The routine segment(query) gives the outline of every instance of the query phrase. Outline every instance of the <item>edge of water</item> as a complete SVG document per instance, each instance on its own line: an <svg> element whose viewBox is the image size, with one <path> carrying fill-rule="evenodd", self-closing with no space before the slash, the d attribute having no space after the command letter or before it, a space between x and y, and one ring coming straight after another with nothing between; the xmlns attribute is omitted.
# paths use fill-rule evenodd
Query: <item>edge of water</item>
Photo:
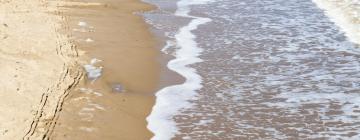
<svg viewBox="0 0 360 140"><path fill-rule="evenodd" d="M196 69L189 67L189 65L204 61L199 57L203 50L199 48L197 42L194 40L198 37L191 32L198 28L198 26L205 24L212 21L212 20L208 18L192 16L189 14L191 11L191 6L194 5L206 4L212 0L181 0L177 2L177 9L175 13L175 17L176 16L192 19L189 23L181 28L180 29L175 36L177 49L174 57L176 58L168 62L167 67L171 70L176 72L182 76L186 79L184 83L178 85L174 85L166 87L160 90L156 94L156 102L152 110L151 114L147 117L148 125L149 130L155 134L152 140L163 140L170 139L175 136L178 131L175 120L172 118L183 109L191 107L191 103L188 102L188 100L195 98L197 94L197 90L202 89L202 77L197 73Z"/></svg>

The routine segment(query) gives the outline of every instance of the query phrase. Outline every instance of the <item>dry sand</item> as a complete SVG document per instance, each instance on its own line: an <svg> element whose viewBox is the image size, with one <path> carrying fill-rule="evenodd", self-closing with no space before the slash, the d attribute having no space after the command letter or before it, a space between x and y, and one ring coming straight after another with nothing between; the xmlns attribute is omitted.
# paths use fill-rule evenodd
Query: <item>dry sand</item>
<svg viewBox="0 0 360 140"><path fill-rule="evenodd" d="M154 102L153 94L159 87L159 65L157 43L141 17L132 14L136 11L150 10L152 7L136 0L46 1L42 0L0 0L0 70L2 74L0 78L0 140L32 139L63 139L80 140L105 139L138 140L149 139L152 135L146 128L146 117L150 112ZM102 60L98 65L103 67L102 77L92 82L87 79L82 66L88 63L93 57ZM125 90L120 93L113 92L111 86L117 83L121 84Z"/></svg>
<svg viewBox="0 0 360 140"><path fill-rule="evenodd" d="M7 140L30 139L45 139L49 137L54 128L65 97L69 94L69 92L78 82L82 75L82 71L77 64L78 53L75 47L69 40L67 36L59 34L57 30L66 28L67 24L63 21L63 17L60 13L56 12L56 8L50 6L42 0L0 0L0 66L1 64L0 73L0 108L0 140Z"/></svg>

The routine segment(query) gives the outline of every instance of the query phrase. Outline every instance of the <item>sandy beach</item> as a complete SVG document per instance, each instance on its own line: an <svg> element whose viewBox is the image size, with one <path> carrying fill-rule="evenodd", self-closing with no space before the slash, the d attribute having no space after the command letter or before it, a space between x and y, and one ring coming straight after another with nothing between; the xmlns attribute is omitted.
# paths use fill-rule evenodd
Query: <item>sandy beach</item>
<svg viewBox="0 0 360 140"><path fill-rule="evenodd" d="M149 139L152 135L146 128L146 117L149 113L154 103L153 93L159 88L159 71L160 67L158 55L157 42L153 37L141 16L134 13L149 10L155 8L136 0L76 1L59 1L25 0L23 1L0 1L0 31L1 43L0 54L1 74L0 123L0 139L4 140L27 139L125 139L133 140L140 139ZM93 67L101 71L101 75L93 79L85 70L95 59L97 63Z"/></svg>
<svg viewBox="0 0 360 140"><path fill-rule="evenodd" d="M43 1L37 0L26 0L22 1L0 1L0 24L1 47L0 52L1 75L0 82L0 110L1 114L0 119L0 139L4 140L25 139L46 139L53 130L55 126L65 99L69 94L71 89L76 86L83 73L77 62L78 58L78 53L75 46L66 35L59 34L58 30L66 28L68 25L63 20L63 15L56 12L55 7L51 7Z"/></svg>
<svg viewBox="0 0 360 140"><path fill-rule="evenodd" d="M137 0L0 0L0 140L171 140L185 140L270 139L360 139L360 57L359 42L360 0L343 0L339 1L327 0L267 0L263 1L245 0L143 0L150 4Z"/></svg>

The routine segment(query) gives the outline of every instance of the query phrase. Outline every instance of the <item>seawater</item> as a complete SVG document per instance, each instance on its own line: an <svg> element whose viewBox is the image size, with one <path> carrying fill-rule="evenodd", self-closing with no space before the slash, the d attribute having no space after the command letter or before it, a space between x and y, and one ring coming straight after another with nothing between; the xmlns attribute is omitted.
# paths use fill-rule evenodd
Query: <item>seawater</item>
<svg viewBox="0 0 360 140"><path fill-rule="evenodd" d="M152 138L156 140L179 139L355 139L360 139L360 54L358 32L359 28L359 1L355 0L334 1L330 0L193 0L168 1L157 0L145 1L157 5L160 9L144 14L146 21L153 26L154 31L166 38L163 53L174 56L167 66L186 79L183 84L168 86L156 93L156 104L148 118L148 128L156 135Z"/></svg>

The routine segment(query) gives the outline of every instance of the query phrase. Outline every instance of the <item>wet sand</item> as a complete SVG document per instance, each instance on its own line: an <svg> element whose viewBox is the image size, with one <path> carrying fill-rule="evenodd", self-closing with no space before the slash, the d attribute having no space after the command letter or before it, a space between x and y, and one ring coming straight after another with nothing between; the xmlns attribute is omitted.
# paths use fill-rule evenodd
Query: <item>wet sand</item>
<svg viewBox="0 0 360 140"><path fill-rule="evenodd" d="M147 123L145 119L150 112L154 103L154 94L159 87L160 60L159 59L158 41L152 35L147 24L143 21L142 17L134 14L134 12L145 11L155 8L135 0L107 0L105 1L95 0L90 3L78 2L57 3L70 25L69 29L72 32L63 32L69 34L74 42L85 53L81 57L82 61L82 65L88 64L90 60L95 58L101 60L96 66L103 67L101 76L95 82L85 77L72 92L70 97L65 102L63 110L57 123L54 133L52 133L52 139L70 139L74 140L79 139L109 139L136 140L150 139L152 135L146 128ZM111 88L115 85L121 85L123 89L120 93Z"/></svg>

